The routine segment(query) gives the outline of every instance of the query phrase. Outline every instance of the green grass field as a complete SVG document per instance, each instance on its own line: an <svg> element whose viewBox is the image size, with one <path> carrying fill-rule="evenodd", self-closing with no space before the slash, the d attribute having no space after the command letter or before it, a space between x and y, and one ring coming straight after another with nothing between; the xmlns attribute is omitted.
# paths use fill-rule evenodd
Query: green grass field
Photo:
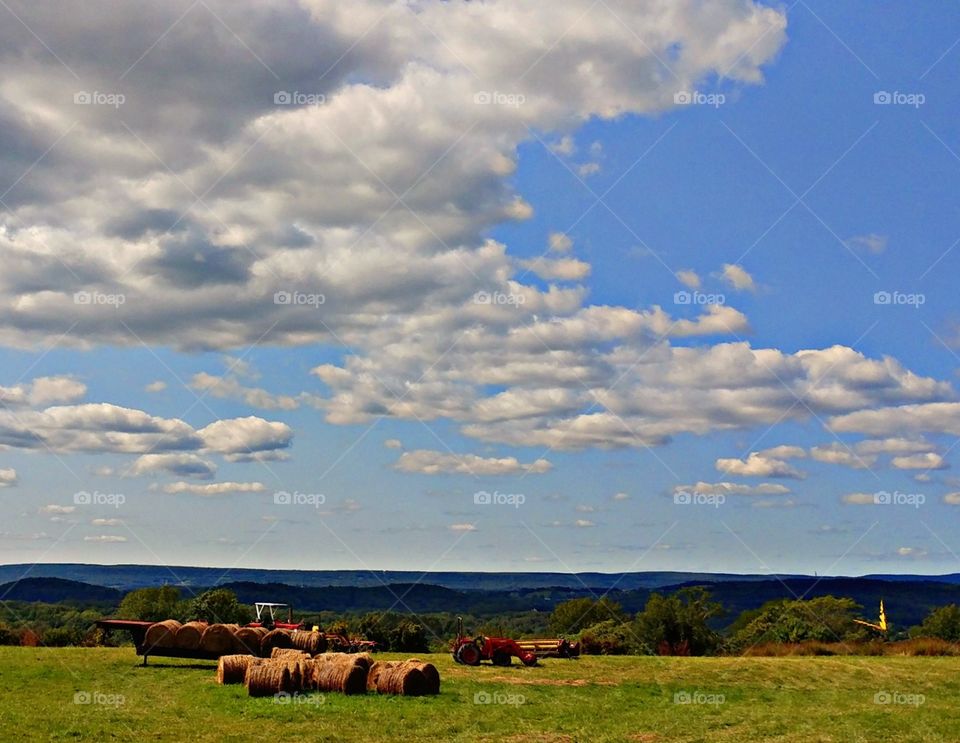
<svg viewBox="0 0 960 743"><path fill-rule="evenodd" d="M960 741L960 658L687 658L585 657L577 661L547 660L538 668L461 668L445 655L428 656L440 669L443 681L440 697L416 698L316 696L284 704L271 699L249 699L241 686L217 686L212 665L156 658L144 669L131 649L57 649L0 647L0 740L225 741L269 740L278 741L605 741Z"/></svg>

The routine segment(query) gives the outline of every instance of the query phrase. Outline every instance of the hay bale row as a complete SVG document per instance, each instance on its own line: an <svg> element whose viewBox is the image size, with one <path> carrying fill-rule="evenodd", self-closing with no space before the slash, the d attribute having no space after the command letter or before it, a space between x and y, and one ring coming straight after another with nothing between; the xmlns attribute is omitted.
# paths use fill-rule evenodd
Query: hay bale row
<svg viewBox="0 0 960 743"><path fill-rule="evenodd" d="M415 660L388 662L375 662L370 668L367 678L367 690L382 694L388 694L410 696L420 696L439 693L440 675L432 664L420 662Z"/></svg>
<svg viewBox="0 0 960 743"><path fill-rule="evenodd" d="M148 628L144 639L144 643L147 648L175 648L175 636L177 631L181 625L177 620L166 620L164 621L155 623Z"/></svg>
<svg viewBox="0 0 960 743"><path fill-rule="evenodd" d="M384 694L411 696L436 695L440 690L440 677L435 665L415 659L391 662L371 662L372 658L366 654L322 653L311 659L300 652L286 650L269 659L260 659L245 655L222 656L218 665L217 681L224 684L245 682L250 696L267 696L283 692L290 693L311 690L348 694L362 694L368 691Z"/></svg>
<svg viewBox="0 0 960 743"><path fill-rule="evenodd" d="M262 655L263 639L269 634L266 629L259 627L240 627L235 624L210 624L195 621L182 624L175 620L167 620L150 625L145 635L144 644L147 648L165 648L207 652L220 655L237 654ZM273 645L287 646L282 637L274 636Z"/></svg>
<svg viewBox="0 0 960 743"><path fill-rule="evenodd" d="M283 663L261 663L249 667L246 674L246 687L249 695L253 697L273 696L280 693L291 693L295 692L289 668Z"/></svg>
<svg viewBox="0 0 960 743"><path fill-rule="evenodd" d="M263 660L246 654L222 655L218 662L216 679L219 684L238 684L245 683L247 674L250 668L262 664Z"/></svg>
<svg viewBox="0 0 960 743"><path fill-rule="evenodd" d="M240 627L235 624L209 624L205 622L193 621L181 625L177 620L168 620L150 625L145 635L144 643L147 648L166 648L206 652L219 655L246 654L268 658L275 657L276 652L281 651L309 657L327 650L327 640L321 633L278 629L270 631L262 627Z"/></svg>

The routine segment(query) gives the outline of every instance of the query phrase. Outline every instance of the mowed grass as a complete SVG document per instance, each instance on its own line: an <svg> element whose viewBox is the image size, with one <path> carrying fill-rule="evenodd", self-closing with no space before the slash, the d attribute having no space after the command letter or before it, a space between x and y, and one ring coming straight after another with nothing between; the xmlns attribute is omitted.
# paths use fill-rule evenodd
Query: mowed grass
<svg viewBox="0 0 960 743"><path fill-rule="evenodd" d="M250 699L241 686L217 686L213 664L156 658L144 669L132 649L0 648L0 740L183 741L461 741L790 741L960 741L960 658L860 657L710 658L585 657L577 661L547 660L538 668L457 667L447 655L424 656L440 668L443 688L439 697L415 698L326 696L283 704L271 699ZM892 703L877 704L874 697L887 693ZM74 703L76 694L87 695L91 703ZM689 694L689 705L675 702ZM383 654L388 660L407 656Z"/></svg>

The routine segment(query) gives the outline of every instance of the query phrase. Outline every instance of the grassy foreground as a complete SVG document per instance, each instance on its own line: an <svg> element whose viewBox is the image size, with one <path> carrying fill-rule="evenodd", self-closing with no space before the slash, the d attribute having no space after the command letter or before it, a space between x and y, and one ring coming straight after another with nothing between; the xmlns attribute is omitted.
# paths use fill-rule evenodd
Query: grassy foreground
<svg viewBox="0 0 960 743"><path fill-rule="evenodd" d="M413 698L318 696L285 703L247 697L242 687L216 685L213 665L157 658L143 669L131 649L1 648L0 656L0 740L225 741L272 740L351 741L722 741L960 741L960 658L679 658L585 657L578 661L546 660L539 668L463 668L444 655L425 656L439 667L442 678L441 697Z"/></svg>

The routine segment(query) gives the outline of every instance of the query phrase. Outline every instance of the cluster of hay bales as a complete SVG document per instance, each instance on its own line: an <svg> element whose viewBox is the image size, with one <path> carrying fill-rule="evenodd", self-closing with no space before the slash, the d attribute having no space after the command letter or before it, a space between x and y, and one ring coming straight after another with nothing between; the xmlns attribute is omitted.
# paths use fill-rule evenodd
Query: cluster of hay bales
<svg viewBox="0 0 960 743"><path fill-rule="evenodd" d="M175 620L168 620L151 625L145 634L144 645L148 650L161 649L173 649L187 651L200 651L213 655L246 654L262 657L270 657L274 649L294 649L312 656L327 650L327 640L321 633L308 631L277 629L270 631L261 627L240 627L234 624L210 624L195 621L182 624Z"/></svg>
<svg viewBox="0 0 960 743"><path fill-rule="evenodd" d="M217 682L221 684L234 684L245 683L249 696L265 696L306 691L334 692L348 695L363 694L367 692L411 696L439 694L440 676L435 666L415 659L396 662L374 662L369 654L322 653L311 657L308 653L292 648L273 648L270 658L258 658L248 655L225 655L220 658L217 671Z"/></svg>
<svg viewBox="0 0 960 743"><path fill-rule="evenodd" d="M241 628L236 625L189 622L182 625L173 619L150 625L145 635L145 645L149 650L166 648L207 653L219 656L216 679L219 684L245 684L250 696L267 696L305 691L335 692L348 695L370 693L412 696L440 694L440 676L435 666L417 659L389 662L377 662L367 653L351 654L326 651L327 641L321 633L245 627Z"/></svg>

